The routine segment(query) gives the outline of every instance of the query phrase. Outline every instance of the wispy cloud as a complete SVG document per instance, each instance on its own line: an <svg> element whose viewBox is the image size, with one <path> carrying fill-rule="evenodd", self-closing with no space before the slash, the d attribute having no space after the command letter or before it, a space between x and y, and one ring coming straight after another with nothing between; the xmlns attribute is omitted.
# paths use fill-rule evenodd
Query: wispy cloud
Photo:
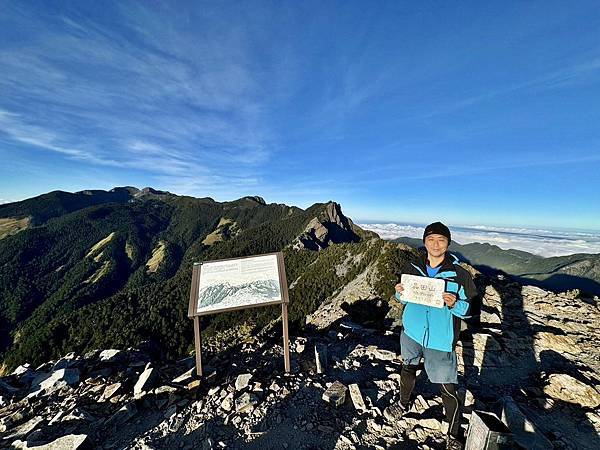
<svg viewBox="0 0 600 450"><path fill-rule="evenodd" d="M0 75L0 131L5 139L90 164L146 171L170 189L191 189L211 187L214 192L222 188L240 192L261 177L261 166L270 159L269 142L273 135L263 119L261 81L243 56L251 51L240 33L228 26L224 17L215 17L190 27L188 37L169 25L169 14L161 14L140 7L116 11L118 26L74 14L42 18L22 4L4 10L4 17L40 31L29 36L27 43L5 42L0 48L0 59L3 69ZM204 35L195 28L209 27L208 33L221 29L221 34Z"/></svg>
<svg viewBox="0 0 600 450"><path fill-rule="evenodd" d="M469 96L457 101L432 109L426 113L418 116L421 119L431 118L437 116L450 113L486 102L494 100L500 97L524 91L529 91L533 93L545 90L564 88L589 81L594 80L593 75L600 71L600 57L593 57L587 61L574 63L566 67L562 67L558 69L552 70L545 74L534 78L497 87L480 94Z"/></svg>

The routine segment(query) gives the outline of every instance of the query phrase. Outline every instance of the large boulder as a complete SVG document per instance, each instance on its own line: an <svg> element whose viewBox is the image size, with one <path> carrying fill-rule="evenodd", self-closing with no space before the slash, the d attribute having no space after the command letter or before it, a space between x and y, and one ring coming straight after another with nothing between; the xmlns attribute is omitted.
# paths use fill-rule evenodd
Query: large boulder
<svg viewBox="0 0 600 450"><path fill-rule="evenodd" d="M12 443L12 447L21 450L80 450L92 448L92 446L86 434L77 435L73 434L74 435L67 435L59 438L49 443L41 445L30 445L25 441L17 440Z"/></svg>
<svg viewBox="0 0 600 450"><path fill-rule="evenodd" d="M32 386L28 397L34 397L42 393L50 394L66 386L71 386L79 384L79 370L74 368L68 368L66 369L61 369L45 374L40 375L32 382Z"/></svg>
<svg viewBox="0 0 600 450"><path fill-rule="evenodd" d="M549 376L548 381L544 388L544 393L554 399L563 401L584 407L593 408L600 406L600 394L595 388L584 383L567 374L553 374Z"/></svg>

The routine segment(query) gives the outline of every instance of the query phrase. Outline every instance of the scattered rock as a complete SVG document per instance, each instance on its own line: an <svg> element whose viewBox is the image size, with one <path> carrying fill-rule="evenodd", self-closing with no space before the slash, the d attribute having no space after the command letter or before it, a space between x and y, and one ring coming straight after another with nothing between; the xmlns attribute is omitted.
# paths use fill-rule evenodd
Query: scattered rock
<svg viewBox="0 0 600 450"><path fill-rule="evenodd" d="M119 381L110 385L105 388L103 393L101 397L102 400L108 400L119 391L122 385Z"/></svg>
<svg viewBox="0 0 600 450"><path fill-rule="evenodd" d="M327 352L327 345L319 343L315 345L314 349L315 353L316 372L320 374L325 372L327 367L327 361L328 357Z"/></svg>
<svg viewBox="0 0 600 450"><path fill-rule="evenodd" d="M236 412L243 413L251 411L258 402L258 398L252 393L246 392L236 399L235 404Z"/></svg>
<svg viewBox="0 0 600 450"><path fill-rule="evenodd" d="M46 374L42 374L33 381L31 391L28 397L34 397L40 394L42 391L48 394L52 393L66 386L71 386L79 383L79 369L68 368L70 369L62 369Z"/></svg>
<svg viewBox="0 0 600 450"><path fill-rule="evenodd" d="M120 408L117 412L106 421L105 426L114 426L122 424L126 422L138 413L137 409L134 403L128 403Z"/></svg>
<svg viewBox="0 0 600 450"><path fill-rule="evenodd" d="M195 368L193 367L188 370L179 376L172 380L173 383L180 384L186 384L190 382L193 378L194 376Z"/></svg>
<svg viewBox="0 0 600 450"><path fill-rule="evenodd" d="M336 381L324 392L322 397L325 401L330 403L337 407L341 405L345 402L347 387L340 382Z"/></svg>
<svg viewBox="0 0 600 450"><path fill-rule="evenodd" d="M360 390L357 384L351 384L348 386L351 399L354 406L356 410L363 412L367 409L363 398Z"/></svg>
<svg viewBox="0 0 600 450"><path fill-rule="evenodd" d="M83 450L88 448L92 448L91 442L89 441L88 436L84 434L78 435L67 435L59 438L47 444L41 445L30 445L26 442L18 440L12 443L12 446L18 449L27 450Z"/></svg>
<svg viewBox="0 0 600 450"><path fill-rule="evenodd" d="M109 350L104 350L100 353L99 358L100 362L111 363L117 363L121 362L125 359L124 354L121 350L115 349L107 349Z"/></svg>
<svg viewBox="0 0 600 450"><path fill-rule="evenodd" d="M151 389L158 378L158 373L156 369L151 367L149 362L144 371L140 376L134 387L134 395L139 396L142 392L146 392Z"/></svg>
<svg viewBox="0 0 600 450"><path fill-rule="evenodd" d="M228 412L232 410L233 406L233 395L234 394L230 393L223 399L220 405L222 409Z"/></svg>
<svg viewBox="0 0 600 450"><path fill-rule="evenodd" d="M245 374L241 374L236 378L235 385L236 390L241 390L247 387L249 382L252 377L252 374L247 373Z"/></svg>

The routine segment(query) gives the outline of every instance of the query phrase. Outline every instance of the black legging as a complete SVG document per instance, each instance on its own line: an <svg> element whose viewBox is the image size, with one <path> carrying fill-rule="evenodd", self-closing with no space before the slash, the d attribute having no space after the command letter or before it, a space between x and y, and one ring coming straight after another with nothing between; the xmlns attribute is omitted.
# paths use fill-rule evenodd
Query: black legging
<svg viewBox="0 0 600 450"><path fill-rule="evenodd" d="M447 421L449 425L448 434L455 436L459 436L461 407L460 400L456 392L456 384L450 383L440 384L441 395ZM400 400L403 405L408 405L416 380L416 373L419 366L415 365L403 365L401 370L400 389Z"/></svg>

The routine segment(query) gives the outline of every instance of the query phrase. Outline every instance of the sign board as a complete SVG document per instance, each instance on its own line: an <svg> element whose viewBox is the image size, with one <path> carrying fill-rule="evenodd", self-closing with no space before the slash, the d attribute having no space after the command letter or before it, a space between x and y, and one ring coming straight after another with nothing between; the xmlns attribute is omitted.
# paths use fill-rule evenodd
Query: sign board
<svg viewBox="0 0 600 450"><path fill-rule="evenodd" d="M403 292L400 294L403 301L420 304L433 307L440 308L444 307L443 295L445 287L445 281L441 279L405 274L401 274L401 283L404 288Z"/></svg>
<svg viewBox="0 0 600 450"><path fill-rule="evenodd" d="M193 315L201 315L235 309L280 303L287 300L287 296L284 297L280 272L284 271L277 254L270 254L243 258L204 262L200 265L199 276L198 296Z"/></svg>
<svg viewBox="0 0 600 450"><path fill-rule="evenodd" d="M188 316L194 320L197 374L202 375L201 356L200 316L205 315L254 307L281 304L284 340L284 359L285 369L288 373L290 367L289 354L288 319L287 306L289 302L283 255L282 252L267 254L194 263L192 278Z"/></svg>

